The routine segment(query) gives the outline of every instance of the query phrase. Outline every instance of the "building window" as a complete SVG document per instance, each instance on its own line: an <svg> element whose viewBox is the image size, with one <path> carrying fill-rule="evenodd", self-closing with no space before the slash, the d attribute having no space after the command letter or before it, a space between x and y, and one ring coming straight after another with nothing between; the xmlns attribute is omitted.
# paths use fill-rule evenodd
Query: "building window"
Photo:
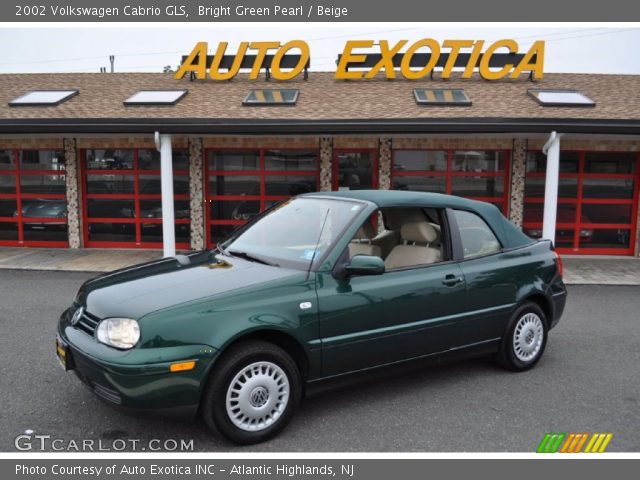
<svg viewBox="0 0 640 480"><path fill-rule="evenodd" d="M62 151L52 150L0 150L0 245L68 247L65 159Z"/></svg>
<svg viewBox="0 0 640 480"><path fill-rule="evenodd" d="M208 244L212 246L230 235L232 231L262 211L281 201L293 196L318 190L319 176L319 155L317 150L256 149L254 150L211 150L206 152L206 185Z"/></svg>
<svg viewBox="0 0 640 480"><path fill-rule="evenodd" d="M332 178L332 190L350 190L373 189L378 188L378 171L377 150L373 149L334 149L333 155Z"/></svg>
<svg viewBox="0 0 640 480"><path fill-rule="evenodd" d="M90 149L82 152L83 175L83 204L85 245L89 247L160 248L163 240L162 233L161 183L160 176L160 154L154 149ZM176 248L187 250L190 246L189 156L188 150L173 149L174 207Z"/></svg>
<svg viewBox="0 0 640 480"><path fill-rule="evenodd" d="M638 163L638 154L631 152L605 152L563 151L560 155L560 172L556 221L556 244L560 251L571 253L616 254L633 254L635 243L635 221L637 213ZM524 232L535 239L542 235L546 168L546 156L540 152L528 152L525 191L524 220Z"/></svg>
<svg viewBox="0 0 640 480"><path fill-rule="evenodd" d="M493 203L506 214L508 206L509 151L503 150L401 150L395 149L393 153L392 178L392 188L398 190L410 190L451 194Z"/></svg>

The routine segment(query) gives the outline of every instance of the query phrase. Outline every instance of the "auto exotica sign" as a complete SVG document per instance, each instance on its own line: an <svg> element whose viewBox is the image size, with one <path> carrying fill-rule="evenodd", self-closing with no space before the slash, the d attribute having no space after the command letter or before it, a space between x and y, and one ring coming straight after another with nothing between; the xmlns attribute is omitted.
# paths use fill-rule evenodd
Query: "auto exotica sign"
<svg viewBox="0 0 640 480"><path fill-rule="evenodd" d="M462 72L462 78L470 78L476 70L485 80L496 80L504 78L518 78L524 73L530 74L532 78L538 80L543 78L544 53L545 43L541 40L534 42L526 53L518 53L518 43L512 39L502 39L486 45L484 40L445 40L441 43L431 38L424 38L412 43L407 40L402 40L392 43L386 40L350 40L346 42L342 53L338 55L335 79L354 80L369 79L382 74L388 79L402 78L409 79L420 79L432 75L438 69L439 78L449 78L455 68ZM242 70L249 71L249 79L257 79L262 69L268 71L269 76L277 80L290 80L307 71L310 63L310 47L304 40L293 40L283 44L276 42L241 42L235 55L227 55L228 42L220 42L212 56L208 54L208 42L198 42L189 55L185 56L174 78L178 79L189 73L197 79L230 80Z"/></svg>

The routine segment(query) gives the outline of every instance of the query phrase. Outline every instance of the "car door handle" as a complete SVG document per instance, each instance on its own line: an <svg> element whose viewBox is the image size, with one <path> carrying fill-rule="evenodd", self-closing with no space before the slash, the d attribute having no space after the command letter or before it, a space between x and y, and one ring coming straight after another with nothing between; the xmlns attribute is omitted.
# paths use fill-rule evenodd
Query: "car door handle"
<svg viewBox="0 0 640 480"><path fill-rule="evenodd" d="M449 275L446 275L444 280L442 281L443 285L451 287L463 282L463 280L462 276L458 276L451 274L447 274Z"/></svg>

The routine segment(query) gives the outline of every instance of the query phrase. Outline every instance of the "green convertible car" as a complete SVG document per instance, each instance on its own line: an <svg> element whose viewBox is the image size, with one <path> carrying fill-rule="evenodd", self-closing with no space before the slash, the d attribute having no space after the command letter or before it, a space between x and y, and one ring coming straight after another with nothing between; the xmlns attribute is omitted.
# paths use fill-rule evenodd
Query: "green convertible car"
<svg viewBox="0 0 640 480"><path fill-rule="evenodd" d="M111 404L138 409L176 409L199 413L209 427L240 444L260 442L273 436L288 423L307 387L332 378L417 359L440 359L458 354L494 355L500 364L515 371L530 369L543 355L549 330L557 324L566 303L561 262L549 241L533 241L502 216L495 205L440 194L397 191L361 191L310 193L292 198L256 216L215 249L167 258L113 272L86 282L59 321L56 350L64 369L73 371L99 397Z"/></svg>

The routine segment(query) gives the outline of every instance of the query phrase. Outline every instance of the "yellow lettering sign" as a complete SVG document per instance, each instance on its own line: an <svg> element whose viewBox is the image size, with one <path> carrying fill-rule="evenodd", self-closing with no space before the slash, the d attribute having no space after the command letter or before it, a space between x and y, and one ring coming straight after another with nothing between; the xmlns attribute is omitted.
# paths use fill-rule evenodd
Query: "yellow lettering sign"
<svg viewBox="0 0 640 480"><path fill-rule="evenodd" d="M310 57L310 52L308 46L305 42L298 40L294 40L285 44L278 50L273 59L271 73L276 80L288 80L294 78L303 71ZM298 64L288 72L282 71L280 67L283 56L291 49L297 49L301 52Z"/></svg>
<svg viewBox="0 0 640 480"><path fill-rule="evenodd" d="M204 79L206 76L207 62L207 42L198 42L192 51L181 65L176 73L174 78L179 79L183 78L186 73L195 72L197 79Z"/></svg>
<svg viewBox="0 0 640 480"><path fill-rule="evenodd" d="M438 42L432 39L423 39L413 44L407 51L403 57L401 64L401 71L403 76L408 79L418 79L428 75L436 65L440 55L440 46ZM429 62L421 69L415 71L410 68L412 58L418 49L422 48L427 47L430 49L431 55Z"/></svg>
<svg viewBox="0 0 640 480"><path fill-rule="evenodd" d="M229 80L236 76L240 70L243 61L246 55L254 55L255 58L248 77L253 80L258 78L261 69L267 67L264 60L270 51L275 51L270 67L273 77L279 80L287 80L293 78L304 70L310 57L310 51L307 43L300 40L293 40L280 47L280 42L242 42L233 58L233 64L225 71L220 69L228 47L228 42L220 42L217 47L211 65L207 65L207 56L208 46L207 42L198 42L192 51L185 59L176 73L174 78L179 79L188 73L193 73L197 79L206 79L208 69L211 80ZM284 71L281 66L282 60L286 53L294 48L300 51L300 58L297 64L288 71Z"/></svg>
<svg viewBox="0 0 640 480"><path fill-rule="evenodd" d="M543 77L543 69L545 49L545 45L544 41L536 41L525 55L523 59L512 73L510 78L516 78L524 71L529 70L533 72L533 78L540 81ZM536 61L532 62L534 56L536 57Z"/></svg>
<svg viewBox="0 0 640 480"><path fill-rule="evenodd" d="M388 79L396 79L396 69L393 63L395 55L402 54L399 70L404 78L414 80L423 78L432 73L436 67L441 66L440 78L450 78L455 68L464 68L462 78L470 78L476 69L484 79L495 80L510 76L516 78L526 71L531 71L536 79L541 79L543 75L544 55L544 41L537 41L516 65L506 62L501 64L497 70L491 67L494 53L518 53L518 43L511 39L502 39L490 44L486 50L482 50L485 44L484 40L444 40L441 44L433 39L426 38L409 45L403 54L400 50L410 43L405 40L398 41L392 48L386 40L379 41L380 61L367 63L367 53L354 54L353 50L357 48L362 49L373 48L374 40L347 41L343 50L335 76L336 79L369 79L381 74ZM429 48L430 54L424 65L417 66L414 57L422 48ZM468 59L464 56L465 63L459 61L461 53L468 53ZM440 62L442 53L447 54L446 61ZM359 70L352 70L349 66L357 66Z"/></svg>
<svg viewBox="0 0 640 480"><path fill-rule="evenodd" d="M484 53L480 61L479 70L481 77L487 80L496 80L502 78L507 75L509 71L513 68L513 64L506 63L499 71L492 71L490 68L490 61L492 56L495 51L501 48L507 48L509 53L516 53L518 48L517 41L506 39L502 40L499 40L491 45Z"/></svg>
<svg viewBox="0 0 640 480"><path fill-rule="evenodd" d="M350 40L346 42L335 73L335 79L348 80L370 79L382 74L388 79L395 79L398 70L405 79L417 80L430 75L436 67L442 67L440 78L450 78L456 68L463 69L462 78L470 78L476 70L483 79L495 80L507 77L516 78L526 72L531 72L535 79L543 79L545 41L536 41L526 53L513 57L519 59L516 64L503 60L498 63L492 60L495 55L502 53L518 53L518 43L511 39L502 39L492 43L484 50L485 42L481 40L444 40L441 45L436 39L424 38L410 44L407 40L400 40L392 45L386 40L378 41L379 57L374 60L367 51L377 45L373 40ZM299 75L306 67L310 58L309 44L301 40L293 40L282 45L278 42L241 42L231 62L227 53L228 42L219 42L210 66L207 62L208 42L198 42L180 66L174 78L178 79L189 73L200 79L209 78L220 81L233 79L239 72L247 55L251 55L254 61L250 66L244 62L249 71L249 79L256 80L263 68L270 68L271 74L276 80L290 80ZM297 49L300 53L296 65L286 53ZM428 58L417 52L426 49L429 53ZM265 64L266 55L270 55L270 63ZM397 66L397 55L401 56ZM282 66L286 55L287 61Z"/></svg>
<svg viewBox="0 0 640 480"><path fill-rule="evenodd" d="M358 41L347 41L339 61L335 75L335 79L359 79L363 77L364 73L360 71L348 71L348 64L362 62L366 60L366 54L356 54L352 53L353 50L359 48L371 48L374 43L372 40L360 40Z"/></svg>

